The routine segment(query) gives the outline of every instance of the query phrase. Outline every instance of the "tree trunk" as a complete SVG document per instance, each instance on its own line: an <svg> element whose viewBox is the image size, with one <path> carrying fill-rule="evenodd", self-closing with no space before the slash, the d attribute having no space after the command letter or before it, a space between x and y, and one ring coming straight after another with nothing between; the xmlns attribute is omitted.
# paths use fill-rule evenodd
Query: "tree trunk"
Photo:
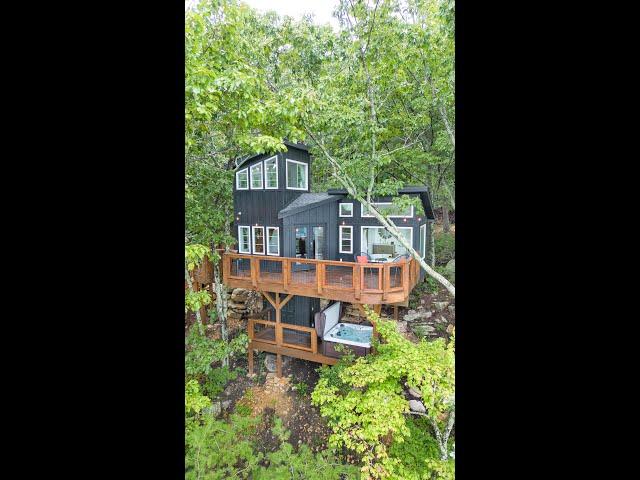
<svg viewBox="0 0 640 480"><path fill-rule="evenodd" d="M445 203L442 208L443 222L443 231L444 233L448 233L450 232L449 211L448 205Z"/></svg>
<svg viewBox="0 0 640 480"><path fill-rule="evenodd" d="M185 264L185 279L187 283L189 290L193 292L194 291L193 287L193 283L189 274L186 263ZM202 324L202 320L199 309L195 312L196 320L200 333L203 333Z"/></svg>
<svg viewBox="0 0 640 480"><path fill-rule="evenodd" d="M228 335L227 316L228 302L226 290L221 280L219 262L214 263L214 275L216 298L216 308L217 314L221 327L221 336L224 343L228 346L229 340ZM221 362L224 367L229 366L229 355L226 355Z"/></svg>
<svg viewBox="0 0 640 480"><path fill-rule="evenodd" d="M429 238L430 252L430 265L434 268L436 263L435 248L434 227L434 222L430 220L429 224L430 234Z"/></svg>

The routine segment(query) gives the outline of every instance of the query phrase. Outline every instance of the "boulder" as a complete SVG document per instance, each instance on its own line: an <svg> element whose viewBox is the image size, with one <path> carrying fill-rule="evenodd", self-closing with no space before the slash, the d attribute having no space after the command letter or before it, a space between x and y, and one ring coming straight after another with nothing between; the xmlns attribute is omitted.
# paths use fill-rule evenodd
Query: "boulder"
<svg viewBox="0 0 640 480"><path fill-rule="evenodd" d="M445 301L441 302L434 302L434 305L438 311L443 311L449 304L449 302L448 301Z"/></svg>
<svg viewBox="0 0 640 480"><path fill-rule="evenodd" d="M238 288L234 289L231 295L231 301L236 302L240 302L244 303L249 297L251 291L245 289Z"/></svg>
<svg viewBox="0 0 640 480"><path fill-rule="evenodd" d="M444 270L444 276L449 280L452 282L455 282L455 258L454 258L447 263Z"/></svg>
<svg viewBox="0 0 640 480"><path fill-rule="evenodd" d="M455 328L453 324L449 324L447 327L446 331L448 334L452 334Z"/></svg>
<svg viewBox="0 0 640 480"><path fill-rule="evenodd" d="M404 315L403 320L407 321L408 322L413 322L417 320L426 319L430 318L432 316L432 312L431 311L417 310L409 310L409 312L408 313Z"/></svg>
<svg viewBox="0 0 640 480"><path fill-rule="evenodd" d="M408 391L411 396L415 398L421 398L422 396L421 392L416 389L415 389L412 387L410 387Z"/></svg>
<svg viewBox="0 0 640 480"><path fill-rule="evenodd" d="M423 404L423 403L417 400L410 400L409 402L409 406L412 411L420 413L426 413L426 409Z"/></svg>
<svg viewBox="0 0 640 480"><path fill-rule="evenodd" d="M451 314L455 314L455 305L450 305L447 307L449 311Z"/></svg>

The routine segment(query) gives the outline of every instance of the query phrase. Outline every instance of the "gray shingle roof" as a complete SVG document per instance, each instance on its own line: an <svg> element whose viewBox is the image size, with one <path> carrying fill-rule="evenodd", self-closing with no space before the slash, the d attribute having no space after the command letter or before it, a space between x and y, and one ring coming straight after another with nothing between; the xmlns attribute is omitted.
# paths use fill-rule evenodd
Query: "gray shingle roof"
<svg viewBox="0 0 640 480"><path fill-rule="evenodd" d="M313 208L328 202L337 201L345 197L342 195L331 195L325 192L320 193L303 193L295 199L279 212L278 217L280 219L308 209Z"/></svg>

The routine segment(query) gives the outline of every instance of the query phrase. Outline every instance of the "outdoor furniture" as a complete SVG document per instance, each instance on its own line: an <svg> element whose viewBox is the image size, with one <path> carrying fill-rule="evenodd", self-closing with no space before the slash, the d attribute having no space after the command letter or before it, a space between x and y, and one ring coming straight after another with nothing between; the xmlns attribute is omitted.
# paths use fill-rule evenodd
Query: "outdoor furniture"
<svg viewBox="0 0 640 480"><path fill-rule="evenodd" d="M407 253L399 255L392 260L392 262L399 262L403 260L403 259L407 260L410 259L410 255Z"/></svg>
<svg viewBox="0 0 640 480"><path fill-rule="evenodd" d="M372 261L372 259L370 255L366 252L360 252L360 254L356 256L356 261L359 263L368 263Z"/></svg>

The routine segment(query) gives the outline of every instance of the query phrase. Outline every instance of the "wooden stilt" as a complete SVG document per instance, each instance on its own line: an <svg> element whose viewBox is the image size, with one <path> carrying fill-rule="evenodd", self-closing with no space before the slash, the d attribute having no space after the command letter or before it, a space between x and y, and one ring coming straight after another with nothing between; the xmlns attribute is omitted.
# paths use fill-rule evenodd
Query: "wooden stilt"
<svg viewBox="0 0 640 480"><path fill-rule="evenodd" d="M396 321L398 321L399 311L399 307L396 305L394 305L393 308L394 313L393 313L395 322Z"/></svg>
<svg viewBox="0 0 640 480"><path fill-rule="evenodd" d="M276 362L276 375L278 378L282 377L282 355L278 353L277 355Z"/></svg>
<svg viewBox="0 0 640 480"><path fill-rule="evenodd" d="M251 377L252 376L254 372L254 355L253 348L250 347L248 350L248 373Z"/></svg>

